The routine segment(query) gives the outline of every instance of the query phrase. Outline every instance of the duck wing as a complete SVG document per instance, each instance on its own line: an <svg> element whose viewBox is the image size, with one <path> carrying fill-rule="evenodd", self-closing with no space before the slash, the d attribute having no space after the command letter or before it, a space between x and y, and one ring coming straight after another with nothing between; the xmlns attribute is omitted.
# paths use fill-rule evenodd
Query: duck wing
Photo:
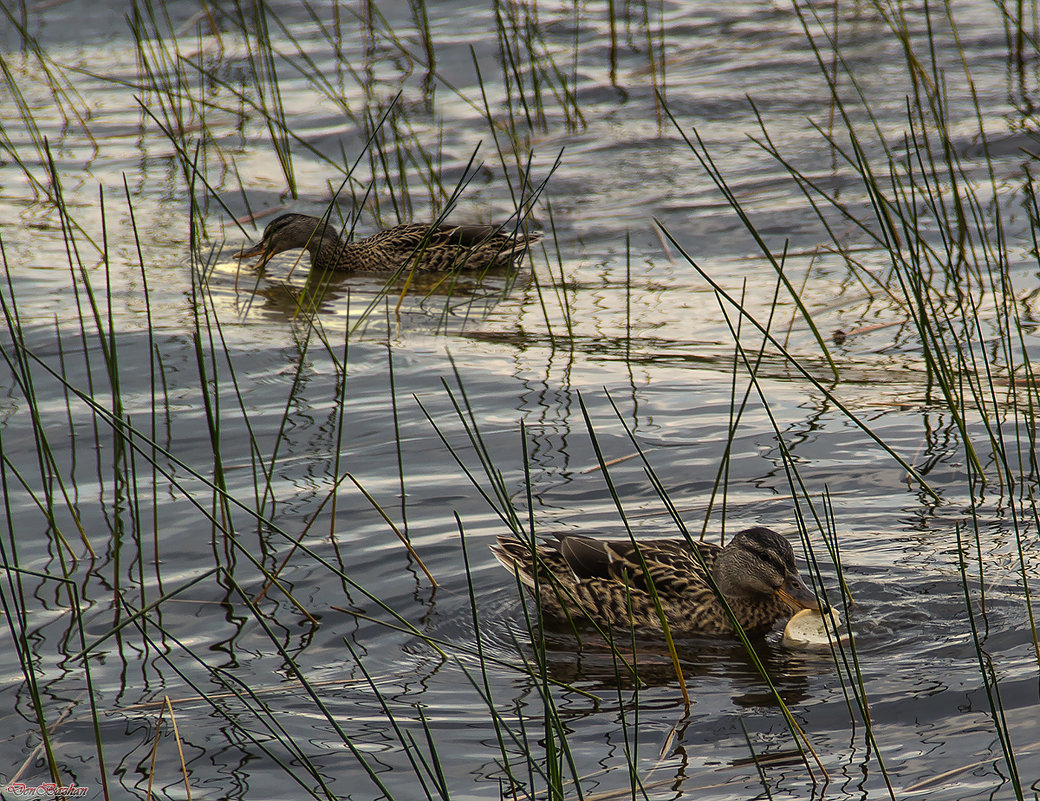
<svg viewBox="0 0 1040 801"><path fill-rule="evenodd" d="M525 234L510 227L493 225L405 224L382 231L358 243L356 247L378 255L381 260L389 263L406 264L414 258L420 271L443 271L456 268L481 269L494 265L504 266L521 255L527 246L538 240L538 234Z"/></svg>
<svg viewBox="0 0 1040 801"><path fill-rule="evenodd" d="M688 588L690 584L707 585L702 565L685 540L667 539L637 541L627 540L599 540L574 535L560 537L558 548L571 571L580 579L599 579L619 581L639 589L647 589L646 578L647 571L658 588L681 583ZM695 543L696 547L708 569L713 563L720 547L707 543Z"/></svg>
<svg viewBox="0 0 1040 801"><path fill-rule="evenodd" d="M577 536L567 536L560 539L556 550L576 579L572 590L591 617L608 625L630 621L651 631L661 629L658 604L672 630L683 633L718 633L729 629L729 623L706 576L705 568L710 570L720 550L720 546L698 542L691 545L686 540L668 539L636 541L624 540L606 541Z"/></svg>
<svg viewBox="0 0 1040 801"><path fill-rule="evenodd" d="M492 549L496 557L528 587L538 592L543 614L562 619L583 613L598 624L609 627L634 624L651 632L661 630L660 609L672 630L686 634L715 634L731 630L730 624L705 575L705 567L710 570L721 548L713 544L673 539L644 540L634 544L631 540L602 540L576 535L557 535L555 539L537 545L537 555L533 554L530 544L511 537L500 537Z"/></svg>
<svg viewBox="0 0 1040 801"><path fill-rule="evenodd" d="M365 239L360 243L383 249L392 250L406 256L423 248L442 248L471 249L486 245L502 247L521 247L540 238L539 234L525 234L508 226L488 225L465 225L412 223L404 224L380 231Z"/></svg>

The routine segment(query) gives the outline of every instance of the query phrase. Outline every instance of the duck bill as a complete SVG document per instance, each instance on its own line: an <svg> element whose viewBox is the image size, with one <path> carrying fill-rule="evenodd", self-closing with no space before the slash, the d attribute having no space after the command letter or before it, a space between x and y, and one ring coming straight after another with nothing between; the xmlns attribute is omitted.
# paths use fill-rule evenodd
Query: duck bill
<svg viewBox="0 0 1040 801"><path fill-rule="evenodd" d="M260 257L254 266L261 269L269 260L274 255L266 251L262 242L245 249L237 253L232 257L240 261L256 257Z"/></svg>
<svg viewBox="0 0 1040 801"><path fill-rule="evenodd" d="M777 596L795 612L804 609L820 610L820 602L810 589L805 585L798 574L790 576L784 586L776 591Z"/></svg>

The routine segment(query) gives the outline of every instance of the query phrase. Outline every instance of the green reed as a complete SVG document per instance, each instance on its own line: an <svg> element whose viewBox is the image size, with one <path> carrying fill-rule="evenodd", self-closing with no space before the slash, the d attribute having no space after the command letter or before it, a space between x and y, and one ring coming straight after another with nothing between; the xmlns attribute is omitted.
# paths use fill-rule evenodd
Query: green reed
<svg viewBox="0 0 1040 801"><path fill-rule="evenodd" d="M250 601L238 582L243 569L235 557L244 557L269 584L277 587L291 600L286 587L239 542L236 532L243 516L291 541L265 513L270 477L276 463L281 433L276 436L272 454L265 457L253 432L249 433L258 481L253 506L233 495L226 480L223 446L229 428L249 427L233 361L221 334L222 328L206 289L204 270L196 270L192 306L196 309L194 347L213 457L211 479L182 461L115 411L121 404L107 405L97 401L98 386L86 394L40 362L36 362L37 373L62 382L68 394L70 407L84 405L92 411L96 426L118 438L125 450L150 465L157 480L184 493L222 541L228 565L213 568L186 582L180 582L146 602L143 582L136 602L119 585L119 574L114 575L120 616L113 629L88 643L81 639L80 653L72 659L90 659L109 640L127 641L128 628L137 629L139 646L160 655L166 666L192 689L197 700L207 702L233 733L267 756L314 797L334 797L321 770L314 765L305 748L286 731L261 692L253 690L222 669L212 668L202 651L183 642L163 624L162 610L199 583L215 581L235 589L238 601L266 632L274 651L280 651L284 663L294 666L294 675L363 768L367 759L326 709L317 690L266 622L270 614ZM118 377L118 347L113 347L104 315L89 314L79 322L84 331L95 328L103 344L103 373ZM194 681L178 662L188 660L220 686L229 700L220 700ZM98 299L86 271L79 276L88 309L102 309L113 301L111 282L106 282L102 303L93 302ZM215 387L231 385L243 420L237 426ZM412 764L436 766L438 758L434 741L428 737L430 753ZM46 742L49 726L40 694L34 690L40 715L41 732ZM16 596L20 605L10 618L24 620L31 607L26 598ZM365 592L349 576L326 562L353 592ZM209 503L186 485L185 477L209 490ZM392 798L374 769L367 770L375 785ZM84 621L79 602L73 602L74 619L82 628ZM16 561L5 555L9 578L17 574ZM305 556L314 553L297 539L292 546ZM406 753L411 754L418 748L414 742L405 740ZM404 628L418 634L404 619L391 613ZM27 678L34 687L32 667L27 667ZM287 393L290 399L298 386L295 380ZM388 722L394 724L395 717L386 707ZM426 639L428 646L440 650L436 642ZM302 614L308 616L303 606L293 601ZM169 470L172 466L182 475L179 479ZM110 569L121 570L118 558ZM100 756L102 741L98 733L97 744ZM117 390L120 383L113 378L112 385ZM358 661L358 669L364 672L363 662ZM133 487L137 482L121 482Z"/></svg>
<svg viewBox="0 0 1040 801"><path fill-rule="evenodd" d="M901 13L879 9L903 47L910 91L902 153L887 145L869 101L824 22L810 9L799 7L806 34L831 89L838 131L819 129L842 165L858 177L874 217L862 216L837 195L797 169L778 148L761 118L760 146L783 166L814 208L830 238L827 249L844 257L851 273L901 311L920 342L920 373L930 399L951 415L963 449L967 495L972 507L979 603L985 611L985 560L977 502L982 490L995 491L1010 516L1018 552L1024 602L1036 650L1037 639L1024 552L1027 531L1036 529L1035 488L1039 477L1035 451L1036 395L1020 315L1022 290L1014 287L1001 207L982 198L1000 192L988 154L981 184L977 172L969 174L950 132L948 85L930 39L915 42ZM898 461L924 490L935 493L907 459L885 443L856 412L841 404L835 391L815 377L817 358L793 353L768 332L769 324L758 321L740 299L725 293L670 235L669 239L716 290L726 306L763 333L776 352L846 416ZM957 544L971 628L992 713L991 718L1017 798L1023 795L1011 735L1000 699L998 672L977 630L967 576L968 557L957 528ZM783 281L783 271L694 131L686 142ZM835 212L891 259L885 272L866 269L832 223ZM854 646L849 661L838 664L853 691L874 752L880 756L884 743L877 743L865 700L865 689ZM784 283L829 368L839 375L833 357L793 285ZM832 524L813 528L832 533L826 540L841 574ZM982 143L986 142L982 111L973 95ZM956 22L939 11L934 22L948 24L956 37ZM961 65L967 71L968 57L961 50ZM1028 198L1035 198L1029 175ZM672 120L686 138L682 123Z"/></svg>
<svg viewBox="0 0 1040 801"><path fill-rule="evenodd" d="M105 646L120 654L136 649L153 656L224 722L230 735L249 743L314 797L333 797L324 773L287 731L263 692L244 685L231 672L211 665L205 648L186 643L164 621L165 611L201 586L229 588L225 602L248 614L362 767L367 757L336 724L306 673L269 624L273 617L267 597L254 603L244 582L272 587L304 619L312 617L274 568L266 535L274 534L296 559L316 558L304 542L278 526L274 479L282 459L290 410L302 385L305 363L316 343L338 359L336 442L343 440L349 333L335 346L320 322L316 303L301 306L298 343L280 423L273 433L254 429L242 391L241 362L233 355L211 285L217 251L207 248L211 208L220 207L230 216L220 179L241 176L212 119L243 110L262 119L290 194L297 194L293 150L304 149L344 177L333 198L347 185L350 195L376 198L369 210L377 221L407 219L420 207L449 211L465 184L449 189L440 182L441 162L397 104L356 114L365 124L367 143L362 153L337 161L317 152L297 133L285 110L280 77L287 68L301 71L331 99L340 93L303 54L293 59L273 46L272 30L289 31L268 8L230 18L212 7L208 11L249 36L245 84L237 85L188 51L200 42L180 33L160 5L134 4L129 22L137 50L139 77L128 89L139 92L142 126L159 133L174 149L189 202L190 283L187 295L192 363L210 459L190 462L178 453L171 409L170 369L154 331L148 263L128 182L124 187L146 318L147 417L132 417L125 396L124 364L140 355L120 332L115 312L122 291L112 255L111 204L101 193L100 231L92 230L63 199L60 179L41 132L34 136L37 163L48 167L41 176L31 155L7 141L3 146L58 210L79 317L55 322L60 370L38 355L22 334L17 301L8 271L8 290L0 299L13 345L3 351L33 421L39 477L34 482L13 453L4 451L0 472L5 488L19 483L37 502L56 542L74 624L81 630L77 653L68 656L85 664L102 784L108 776L89 666ZM165 494L174 494L210 533L214 563L186 581L165 575L159 537ZM88 642L81 632L88 621L96 626L96 610L79 599L82 559L95 549L112 554L103 567L115 618L107 631ZM53 419L37 400L40 383L58 385L74 449L94 446L109 453L84 469L63 465L48 435ZM543 658L522 670L542 678L548 737L553 744L546 781L555 787L575 771ZM566 73L546 53L534 73L541 124L548 124L544 98L552 96L562 105L567 126L582 118ZM450 796L433 735L420 714L427 749L404 733L399 740L428 796ZM493 135L507 133L509 158L519 180L508 182L523 214L529 213L545 182L533 180L529 152L513 129L498 122ZM22 575L15 553L3 553L6 576L14 592L2 596L20 643L31 636L34 600L19 589ZM77 483L96 480L113 515L107 531L89 533L80 519ZM39 687L38 672L26 650L23 666L55 781L62 780L49 743L54 714ZM229 475L237 460L226 451L230 440L245 441L251 491L238 493ZM436 80L434 46L422 3L415 6L428 72ZM404 617L370 597L389 618L383 624L412 633L437 651L446 646L420 634ZM507 734L514 755L538 749L522 718ZM27 129L40 131L5 61L5 75ZM318 561L352 593L366 595L355 578L320 556ZM255 527L259 536L259 556L243 541L242 532ZM219 695L193 679L189 664L222 689ZM83 361L85 384L71 377L71 359ZM63 343L72 328L82 344L68 354ZM541 771L539 760L518 762L521 773ZM47 73L57 95L66 79L55 71ZM367 770L377 789L393 798L373 768ZM542 45L536 37L525 40L526 59ZM384 703L385 718L400 735L394 712ZM350 180L363 162L372 179ZM342 478L337 447L334 462L338 486ZM482 670L495 663L477 652ZM80 534L83 547L76 547L68 531ZM514 64L515 77L526 81L521 66ZM400 484L404 495L404 466L399 459ZM156 777L154 746L149 781ZM371 681L358 654L356 666Z"/></svg>
<svg viewBox="0 0 1040 801"><path fill-rule="evenodd" d="M492 720L509 796L583 797L582 782L535 615L526 619L531 641L516 644L515 660L504 663L486 654L473 578L468 583L475 639L470 645L437 640L365 590L358 577L318 552L279 524L276 478L285 457L292 408L303 392L307 360L320 351L335 363L330 535L336 523L348 391L350 328L335 342L317 311L322 286L302 302L280 421L273 432L255 430L243 392L242 366L229 345L210 281L217 251L206 252L211 208L247 196L234 156L221 143L214 115L241 114L260 119L290 195L317 190L297 186L296 153L317 159L335 175L328 196L351 198L358 213L381 223L450 212L469 182L443 183L442 135L428 138L426 111L375 99L375 46L366 65L338 59L332 76L269 6L206 10L249 42L242 84L195 56L159 6L138 3L130 18L139 58L143 124L173 145L190 202L192 363L209 443L208 463L190 463L176 451L168 369L153 331L146 260L129 187L124 185L147 316L149 417L133 419L123 394L127 350L113 308L120 301L111 248L112 203L100 193L101 229L93 231L64 200L61 180L35 112L18 86L23 77L5 60L0 68L31 145L20 149L0 128L0 145L58 212L80 317L54 322L58 367L32 352L4 253L7 287L0 300L11 344L2 353L33 427L33 467L0 444L0 475L10 536L0 542L6 582L2 597L52 778L60 779L52 741L56 718L29 645L37 602L22 584L26 577L60 585L70 617L85 675L101 781L109 776L89 666L103 643L153 654L240 738L268 758L311 797L336 797L326 769L286 729L270 696L209 661L205 647L186 644L163 622L164 610L200 585L227 589L223 601L256 625L311 707L342 742L380 794L408 798L390 787L330 711L300 654L288 650L275 613L314 617L279 573L288 560L306 560L379 608L378 625L413 636L466 674ZM968 466L965 483L972 502L974 553L955 535L972 637L1003 757L1023 798L1015 750L1000 698L999 676L977 622L986 602L979 491L996 487L1011 514L1026 607L1040 664L1025 551L1037 529L1036 380L1027 356L1019 290L1008 275L1005 234L951 141L946 81L896 12L877 4L903 47L911 95L901 153L887 142L841 46L811 9L799 8L808 39L832 91L835 129L819 126L838 160L860 178L873 217L864 217L788 161L762 121L760 146L784 166L808 199L851 275L902 312L921 342L920 372L932 398L955 418ZM493 7L506 113L496 113L474 52L479 97L469 97L443 79L425 3L413 2L413 31L394 31L372 2L365 7L368 36L424 71L424 96L451 91L485 116L496 162L521 220L535 208L545 215L552 245L531 272L550 341L574 348L576 323L550 195L533 175L531 141L539 134L579 130L588 122L579 93L581 6L573 6L575 39L567 54L549 47L531 10L500 2ZM814 544L822 539L841 584L843 564L832 511L811 501L758 378L767 351L783 359L933 495L913 461L875 433L863 414L839 401L841 370L784 255L774 253L696 134L686 141L776 274L773 309L787 296L819 350L809 356L785 345L772 315L759 321L744 298L725 291L667 230L664 236L717 290L735 342L729 427L701 531L716 508L726 520L731 448L753 393L769 416L792 491L799 530L815 583L823 590ZM506 467L486 441L461 379L446 391L479 466L471 467L432 411L421 407L476 488L517 536L536 538L527 432L520 427L526 508L518 508ZM416 789L429 799L469 793L442 769L444 747L422 710L397 707L365 665L365 655L348 636L347 650L414 774ZM214 560L189 581L164 577L159 542L160 496L168 490L189 506L213 539ZM283 99L290 70L364 132L361 152L331 157L300 135ZM611 638L630 796L647 795L639 737L639 690L623 698L622 683L639 674L638 661ZM10 500L15 493L29 495L52 538L61 576L46 576L20 566ZM624 26L646 39L642 54L662 113L685 137L687 128L666 105L663 24L655 29L651 4L643 2ZM24 30L24 22L3 5L67 120L78 119L87 138L92 128L71 81ZM853 640L834 654L839 677L892 793ZM88 642L83 627L97 622L84 598L97 595L80 566L110 548L114 558L104 567L116 617L107 631ZM61 431L74 434L73 449L106 448L91 465L64 464L41 386L56 382L63 400ZM539 701L536 716L493 695L492 669L528 679ZM78 485L93 482L116 515L107 532L87 531ZM833 225L835 214L892 259L885 271L871 271ZM408 533L406 478L392 354L387 359L404 534ZM1008 13L1009 39L1019 66L1036 50L1021 9ZM247 441L250 489L240 494L229 479L229 440ZM631 431L626 431L644 463L648 481L685 536L682 518ZM624 502L611 482L585 402L585 424L622 526L628 526ZM619 71L619 3L608 3L611 76ZM334 49L352 31L339 16L316 31ZM626 240L626 341L631 348L631 263ZM389 351L390 283L362 317L385 311ZM341 90L348 81L362 84L369 102L359 107ZM761 334L761 347L747 350L739 343L748 327ZM770 774L747 741L767 797ZM193 679L185 664L195 665L225 696ZM247 528L256 530L260 556L240 538ZM396 526L359 476L357 487ZM1027 185L1034 223L1040 216L1031 178ZM85 386L71 377L77 359L86 367ZM81 349L61 342L70 329L81 335ZM275 588L278 602L253 591L258 585ZM677 686L682 687L681 661L673 649ZM779 700L796 744L797 725ZM761 664L762 681L780 698Z"/></svg>
<svg viewBox="0 0 1040 801"><path fill-rule="evenodd" d="M849 595L841 567L840 549L828 496L823 499L825 505L822 519L798 471L797 463L789 449L757 376L757 365L752 365L747 353L741 345L739 335L727 315L727 321L734 339L735 345L749 379L769 420L780 451L786 476L794 504L795 517L808 562L811 567L810 574L816 595L830 606L821 576L820 564L813 547L809 531L819 531L823 535L841 586L840 594L845 620L850 620ZM894 800L896 796L882 755L882 751L873 730L866 689L855 646L855 639L850 628L848 653L840 641L831 640L830 645L836 668L847 698L849 689L854 694L858 713L865 730L865 738L876 760L890 796ZM778 693L777 699L788 720L793 733L798 729ZM767 342L763 339L762 350L757 351L756 358L760 360ZM720 299L720 307L726 316L726 310ZM769 681L764 671L760 667L764 680ZM806 520L806 511L812 517L812 521ZM748 645L749 655L753 652Z"/></svg>

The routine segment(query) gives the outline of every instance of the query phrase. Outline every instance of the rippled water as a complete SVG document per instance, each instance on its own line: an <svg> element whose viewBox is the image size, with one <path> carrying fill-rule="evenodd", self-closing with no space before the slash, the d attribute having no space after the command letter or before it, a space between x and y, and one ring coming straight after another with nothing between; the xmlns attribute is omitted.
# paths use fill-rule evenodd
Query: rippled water
<svg viewBox="0 0 1040 801"><path fill-rule="evenodd" d="M262 109L276 108L253 13L180 1L142 10L135 35L125 7L73 2L10 10L0 34L4 66L0 225L5 265L1 426L8 566L3 592L10 633L3 650L0 778L36 785L50 778L33 699L39 699L61 777L104 797L80 649L146 604L159 603L95 648L90 671L110 796L185 795L181 748L193 798L381 797L427 796L400 737L434 743L450 798L494 798L508 792L507 770L539 787L512 740L508 770L489 705L536 756L545 746L542 686L518 667L534 657L517 588L486 547L508 529L481 491L494 494L466 428L475 424L509 501L540 530L625 534L581 409L584 403L606 460L633 455L632 432L691 528L717 534L760 522L793 534L796 512L777 429L817 510L829 493L874 741L869 741L845 670L825 655L784 649L776 633L755 644L772 680L831 778L803 764L776 702L739 643L696 640L679 648L693 706L686 711L669 661L651 645L640 655L642 686L619 680L610 656L559 631L546 634L555 705L585 797L748 798L764 792L756 757L773 798L889 796L876 748L897 797L1014 798L999 731L1009 731L1024 796L1038 792L1037 662L1021 575L1037 575L1036 518L1019 531L999 482L972 492L962 434L926 370L926 353L905 311L851 272L788 170L760 145L766 135L804 179L826 188L849 214L824 213L864 270L885 273L890 257L854 221L872 218L870 195L826 138L848 148L823 70L836 69L822 36L812 49L796 10L782 3L649 4L624 4L612 26L603 4L427 4L432 73L410 4L270 4L267 19L292 170L283 168ZM298 304L318 292L286 255L259 277L229 258L256 229L232 221L285 209L320 214L357 161L338 208L364 200L357 229L438 215L457 182L465 182L451 220L499 221L512 215L523 169L543 189L530 214L547 243L519 273L386 293L375 276L341 276L321 292L313 328ZM1007 275L1018 287L1023 352L1036 352L1035 269L1026 168L1035 152L1032 67L1017 73L998 7L979 1L956 9L958 29L989 141L983 144L946 19L932 19L937 53L945 66L950 140L979 198L984 229L1001 212ZM851 105L869 159L909 149L904 48L881 13L861 3L815 7L840 45L842 96L864 95L876 119ZM763 322L821 385L815 387L771 346L752 388L715 293L676 245ZM830 347L840 378L833 380L813 332L685 139L696 135L772 252L788 251L784 271L826 339L837 329L862 332ZM608 470L637 536L675 536L676 529L637 458ZM496 12L531 22L522 93L496 33ZM1005 717L997 727L964 599L963 551L981 640ZM934 498L821 391L824 387L929 481ZM838 598L836 570L799 494L829 596ZM1002 364L999 326L990 307L978 311L993 363ZM714 490L735 406L751 390L733 438L723 490ZM1007 424L1008 449L1029 462L1032 432ZM403 531L440 585L435 589L383 517ZM914 46L924 45L925 21L917 8L906 19ZM256 693L250 709L218 682L219 675ZM250 608L265 582L253 559L284 582ZM76 587L84 632L70 622L68 585ZM132 446L112 433L111 413L133 426ZM474 655L473 590L487 672ZM741 339L753 359L762 339L745 321ZM322 777L309 776L286 743L298 745ZM508 129L521 131L520 158L510 154ZM986 432L974 413L964 423L973 439ZM369 127L390 109L377 147ZM289 657L303 670L314 697L294 678ZM441 644L443 655L386 610ZM308 548L295 551L276 527Z"/></svg>

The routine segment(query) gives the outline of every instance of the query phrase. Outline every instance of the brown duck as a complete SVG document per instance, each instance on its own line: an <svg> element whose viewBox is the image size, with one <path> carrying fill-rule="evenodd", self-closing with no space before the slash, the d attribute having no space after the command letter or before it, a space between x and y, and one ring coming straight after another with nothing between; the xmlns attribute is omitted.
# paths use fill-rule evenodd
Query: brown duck
<svg viewBox="0 0 1040 801"><path fill-rule="evenodd" d="M263 267L275 254L294 249L305 249L310 253L312 270L324 271L393 272L413 269L420 272L443 272L460 269L471 271L510 266L524 254L528 247L540 239L539 233L526 234L508 227L485 225L405 224L380 231L372 236L358 241L345 241L329 220L293 213L280 216L267 225L260 242L234 255L239 260L260 256L256 267Z"/></svg>
<svg viewBox="0 0 1040 801"><path fill-rule="evenodd" d="M529 544L510 537L501 537L490 547L499 561L533 591L536 585L543 615L558 619L587 617L603 628L634 628L653 635L664 632L648 586L647 575L652 581L670 631L678 635L733 633L732 623L705 576L705 570L690 548L696 548L742 628L748 633L763 632L801 608L820 609L818 600L800 578L789 541L766 527L751 527L740 532L724 547L698 541L691 546L685 539L657 539L638 542L638 555L631 540L598 540L581 536L559 536L556 540L538 544L534 561ZM537 583L533 566L536 560L538 567ZM645 572L639 554L647 566Z"/></svg>

